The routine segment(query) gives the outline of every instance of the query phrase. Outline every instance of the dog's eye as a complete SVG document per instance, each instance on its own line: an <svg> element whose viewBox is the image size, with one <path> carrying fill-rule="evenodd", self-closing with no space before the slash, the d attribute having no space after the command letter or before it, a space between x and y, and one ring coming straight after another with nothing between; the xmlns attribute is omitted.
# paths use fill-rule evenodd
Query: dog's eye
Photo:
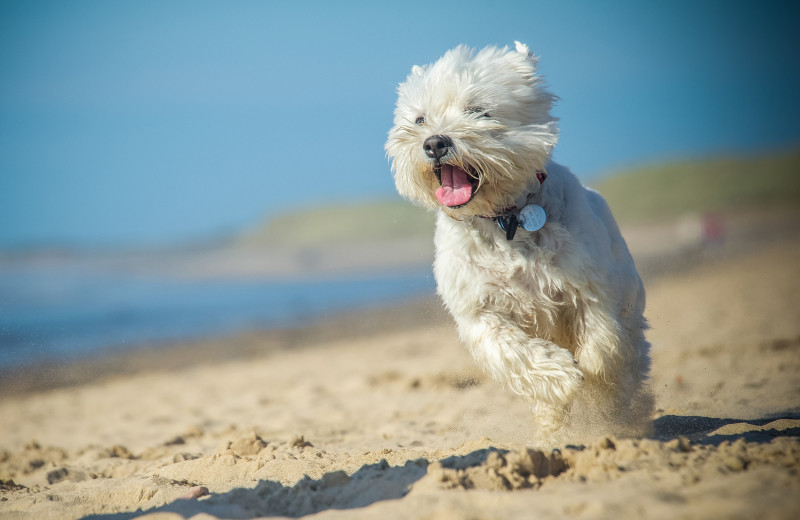
<svg viewBox="0 0 800 520"><path fill-rule="evenodd" d="M416 118L415 123L415 124L419 125L424 124L425 120L424 116L420 116Z"/></svg>
<svg viewBox="0 0 800 520"><path fill-rule="evenodd" d="M466 112L477 115L480 117L491 117L489 113L482 107L478 106L470 106L466 108Z"/></svg>

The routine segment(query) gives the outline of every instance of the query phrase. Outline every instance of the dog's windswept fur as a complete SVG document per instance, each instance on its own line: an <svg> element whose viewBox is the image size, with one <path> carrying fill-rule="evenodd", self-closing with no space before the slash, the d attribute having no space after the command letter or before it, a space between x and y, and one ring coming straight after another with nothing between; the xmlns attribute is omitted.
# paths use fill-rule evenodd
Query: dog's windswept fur
<svg viewBox="0 0 800 520"><path fill-rule="evenodd" d="M598 193L582 186L566 168L549 161L559 131L550 110L554 97L545 90L535 68L537 60L524 44L516 43L516 49L488 47L476 52L461 46L447 52L438 62L415 68L398 89L399 97L386 147L399 193L419 205L438 210L434 271L439 294L455 320L462 339L480 366L498 381L531 401L539 434L587 431L597 434L638 435L648 426L652 403L644 383L649 367L649 346L644 336L644 289L626 245L605 201ZM505 231L498 224L514 228L521 208L527 205L543 207L547 219L543 227Z"/></svg>

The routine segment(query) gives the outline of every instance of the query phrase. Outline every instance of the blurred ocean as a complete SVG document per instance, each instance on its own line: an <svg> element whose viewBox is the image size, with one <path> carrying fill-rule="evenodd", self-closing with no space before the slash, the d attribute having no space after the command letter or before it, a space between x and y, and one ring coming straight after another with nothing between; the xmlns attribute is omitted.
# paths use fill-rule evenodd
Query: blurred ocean
<svg viewBox="0 0 800 520"><path fill-rule="evenodd" d="M60 361L89 356L115 349L130 349L140 345L227 335L235 332L294 326L345 311L395 303L433 293L434 285L431 270L310 280L281 281L247 278L185 278L147 273L89 269L68 263L0 266L0 368L11 368L46 358L51 361Z"/></svg>

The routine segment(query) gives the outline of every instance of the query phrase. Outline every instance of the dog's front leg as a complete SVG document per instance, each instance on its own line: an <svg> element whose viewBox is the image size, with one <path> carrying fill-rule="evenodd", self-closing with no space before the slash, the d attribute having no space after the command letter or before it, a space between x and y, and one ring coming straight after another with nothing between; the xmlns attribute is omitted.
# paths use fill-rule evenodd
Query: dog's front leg
<svg viewBox="0 0 800 520"><path fill-rule="evenodd" d="M485 312L460 319L456 318L461 336L478 364L497 381L508 386L512 391L533 401L538 416L551 416L554 421L568 408L574 394L581 384L583 376L576 360L568 350L546 340L529 336L512 321L495 313Z"/></svg>

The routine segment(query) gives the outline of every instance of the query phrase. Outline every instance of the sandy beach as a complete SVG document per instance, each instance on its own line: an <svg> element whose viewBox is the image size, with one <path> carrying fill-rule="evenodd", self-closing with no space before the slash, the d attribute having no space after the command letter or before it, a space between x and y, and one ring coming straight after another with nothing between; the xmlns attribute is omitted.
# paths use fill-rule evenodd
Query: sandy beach
<svg viewBox="0 0 800 520"><path fill-rule="evenodd" d="M653 435L638 439L591 438L550 451L531 444L529 405L483 377L459 342L451 322L435 299L342 317L302 330L255 333L87 363L80 367L35 372L37 381L10 380L0 385L0 518L115 520L239 519L264 517L482 519L509 518L800 518L800 244L794 234L724 251L698 254L675 271L646 277L653 360L651 385L657 399Z"/></svg>

